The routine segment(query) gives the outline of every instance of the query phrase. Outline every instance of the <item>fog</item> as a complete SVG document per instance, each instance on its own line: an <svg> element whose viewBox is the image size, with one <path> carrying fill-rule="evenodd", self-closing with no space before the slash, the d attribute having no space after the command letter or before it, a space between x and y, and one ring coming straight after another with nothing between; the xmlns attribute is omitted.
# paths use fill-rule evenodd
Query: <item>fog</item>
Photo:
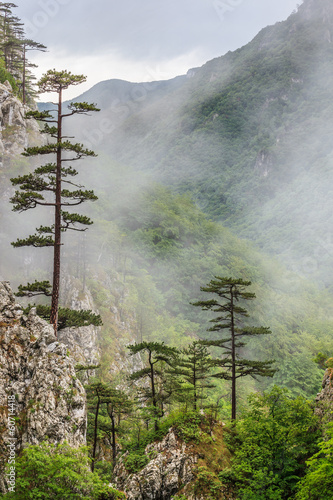
<svg viewBox="0 0 333 500"><path fill-rule="evenodd" d="M184 342L195 336L206 337L207 317L189 304L201 297L200 290L214 275L239 277L251 280L258 299L250 308L253 323L271 325L275 335L265 343L252 344L251 348L262 359L275 357L283 363L291 355L302 364L304 355L310 364L317 351L331 349L333 243L332 150L330 138L333 132L331 88L332 72L322 55L328 47L327 34L318 33L321 45L306 58L296 43L281 56L275 49L284 43L283 26L278 26L254 39L252 45L172 80L132 84L122 80L103 81L76 99L96 103L102 110L91 116L69 117L63 132L97 152L98 157L75 164L79 171L78 182L98 195L99 201L83 204L80 210L96 222L85 234L64 233L62 274L73 276L82 286L91 289L97 304L101 308L109 335L115 335L113 314L123 322L132 321L134 338ZM1 279L10 280L14 288L20 283L37 279L50 279L52 249L11 249L10 241L30 235L38 225L52 223L52 212L35 209L23 214L12 214L9 199L13 192L8 179L21 168L12 163L3 168L1 211ZM291 76L285 69L297 55L299 59L295 66L305 77ZM287 33L298 33L291 19ZM192 205L179 195L185 195L193 201ZM258 73L258 84L252 84ZM252 76L247 79L247 68Z"/></svg>

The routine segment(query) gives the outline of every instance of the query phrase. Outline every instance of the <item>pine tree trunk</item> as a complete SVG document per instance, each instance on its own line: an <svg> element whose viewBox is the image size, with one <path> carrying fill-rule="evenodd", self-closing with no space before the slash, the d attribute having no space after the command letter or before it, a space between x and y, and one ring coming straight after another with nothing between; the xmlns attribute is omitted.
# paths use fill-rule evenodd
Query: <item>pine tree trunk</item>
<svg viewBox="0 0 333 500"><path fill-rule="evenodd" d="M93 445L92 460L91 467L92 473L94 470L95 462L96 458L97 438L98 423L98 419L100 403L100 398L98 397L97 405L96 410L95 418L94 433L94 440Z"/></svg>
<svg viewBox="0 0 333 500"><path fill-rule="evenodd" d="M113 467L115 467L117 451L116 448L117 448L116 439L116 434L115 419L113 413L110 415L112 426L112 453L113 463Z"/></svg>
<svg viewBox="0 0 333 500"><path fill-rule="evenodd" d="M23 71L22 90L22 96L23 104L25 107L26 101L26 46L24 43L23 58Z"/></svg>
<svg viewBox="0 0 333 500"><path fill-rule="evenodd" d="M194 411L197 411L197 395L196 378L196 366L194 361L193 375L193 379L194 393Z"/></svg>
<svg viewBox="0 0 333 500"><path fill-rule="evenodd" d="M156 392L154 374L154 369L151 357L151 352L149 352L149 360L151 375L151 383L152 397L152 401L154 409L154 418L155 416L154 424L154 428L156 432L158 430L157 413L157 409Z"/></svg>
<svg viewBox="0 0 333 500"><path fill-rule="evenodd" d="M53 281L52 298L50 318L50 322L54 327L55 336L57 336L58 317L59 297L60 282L61 234L61 170L62 150L60 145L62 137L62 91L60 88L59 92L58 115L58 129L57 140L58 144L57 153L56 180L56 185L55 216L54 241L54 258Z"/></svg>
<svg viewBox="0 0 333 500"><path fill-rule="evenodd" d="M234 312L234 301L233 290L232 286L230 290L231 300L230 306L231 318L231 328L232 356L232 392L231 396L232 402L232 421L236 421L236 363L235 340L235 335Z"/></svg>

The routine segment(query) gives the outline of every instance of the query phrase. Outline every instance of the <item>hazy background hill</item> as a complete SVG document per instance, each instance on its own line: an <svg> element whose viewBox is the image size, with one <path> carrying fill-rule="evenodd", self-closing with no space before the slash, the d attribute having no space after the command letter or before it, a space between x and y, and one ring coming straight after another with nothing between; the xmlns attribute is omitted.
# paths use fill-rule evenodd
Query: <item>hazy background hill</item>
<svg viewBox="0 0 333 500"><path fill-rule="evenodd" d="M213 60L181 77L165 82L135 84L113 80L100 83L77 99L97 102L102 110L98 117L78 119L76 135L84 142L112 161L131 168L129 184L141 184L143 176L168 186L178 193L189 192L197 205L209 216L229 227L238 235L252 240L265 251L278 256L290 267L305 276L330 286L329 271L333 269L332 208L333 58L333 6L327 0L307 1L285 21L264 29L247 45L234 52Z"/></svg>

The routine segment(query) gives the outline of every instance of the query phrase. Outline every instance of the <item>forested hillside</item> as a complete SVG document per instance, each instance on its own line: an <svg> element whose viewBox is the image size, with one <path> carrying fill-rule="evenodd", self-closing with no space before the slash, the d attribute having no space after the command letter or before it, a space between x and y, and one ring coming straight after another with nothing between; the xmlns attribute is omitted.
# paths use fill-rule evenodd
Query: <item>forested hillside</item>
<svg viewBox="0 0 333 500"><path fill-rule="evenodd" d="M187 79L178 90L166 87L167 93L156 101L150 99L154 92L144 83L119 104L116 94L111 108L108 101L99 118L88 132L85 125L80 125L84 132L82 139L93 144L117 161L134 167L137 177L146 174L180 192L190 192L197 205L207 214L231 228L240 236L248 238L301 274L329 286L327 268L332 269L332 243L331 239L332 215L331 177L332 93L332 5L327 1L322 0L315 2L307 1L285 21L263 29L252 42L236 51L209 62L202 67L189 72ZM90 94L103 109L104 98L95 88ZM121 117L122 125L112 120L115 115ZM109 81L110 94L114 84ZM113 125L108 127L108 118Z"/></svg>
<svg viewBox="0 0 333 500"><path fill-rule="evenodd" d="M117 80L102 82L67 105L70 118L58 138L59 128L47 126L39 147L26 149L24 155L5 155L0 171L1 213L1 278L22 292L21 283L48 283L52 276L53 218L51 205L26 212L24 203L39 199L43 191L55 192L55 164L44 163L62 150L64 163L75 150L80 181L68 180L74 174L71 164L59 167L67 184L61 197L82 199L83 182L86 187L85 196L90 202L78 214L65 212L65 221L86 223L88 231L61 234L60 305L67 310L65 319L59 314L57 338L37 337L31 326L37 313L49 321L48 297L20 297L24 311L7 298L21 331L1 317L2 341L9 353L13 342L52 358L56 381L64 366L74 366L65 389L52 383L53 410L78 430L71 418L81 381L86 390L89 452L70 448L50 431L19 455L18 496L2 495L14 499L56 494L73 498L124 498L124 494L105 485L112 483L130 499L310 500L312 491L319 492L315 499L330 498L332 487L322 470L329 464L332 446L330 417L333 339L332 262L332 160L333 7L328 0L307 0L285 21L264 29L247 45L167 82L133 83ZM25 45L44 51L44 46L25 40L12 13L13 5L0 3L3 44L1 48L4 82L9 79L24 111L24 100L34 110L33 91L27 83ZM45 405L32 398L22 410L21 435ZM104 325L75 324L77 310L94 310ZM45 121L55 119L55 104L43 103L29 115ZM2 130L3 141L8 134L13 142L23 124ZM51 474L55 463L57 471L72 471L71 481ZM102 110L93 116L80 116L72 110L95 111ZM72 149L63 138L83 141ZM84 152L94 157L93 149L99 157L80 162ZM325 371L325 390L316 403ZM1 368L11 374L11 363ZM33 138L26 134L24 148ZM29 490L32 474L35 490ZM44 473L53 477L45 484Z"/></svg>

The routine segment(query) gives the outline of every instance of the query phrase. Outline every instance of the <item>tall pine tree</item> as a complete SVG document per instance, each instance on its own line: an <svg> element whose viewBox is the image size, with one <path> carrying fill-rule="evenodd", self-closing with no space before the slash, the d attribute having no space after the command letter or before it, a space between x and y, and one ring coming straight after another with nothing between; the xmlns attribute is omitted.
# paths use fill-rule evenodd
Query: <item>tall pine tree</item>
<svg viewBox="0 0 333 500"><path fill-rule="evenodd" d="M177 358L178 349L167 346L163 343L153 342L144 342L127 346L132 356L138 353L146 354L146 367L135 372L130 375L131 380L136 381L149 379L149 388L145 383L141 389L141 396L144 402L152 406L155 430L158 430L158 420L163 414L163 405L171 395L170 391L164 392L165 374L162 366L163 362L171 367Z"/></svg>
<svg viewBox="0 0 333 500"><path fill-rule="evenodd" d="M28 68L32 66L36 66L28 62L27 57L27 52L34 50L45 52L46 50L46 46L42 44L29 39L24 38L21 42L22 60L22 100L24 105L26 104L27 92L27 87L29 87L29 77ZM31 88L30 91L32 94Z"/></svg>
<svg viewBox="0 0 333 500"><path fill-rule="evenodd" d="M201 287L201 291L212 294L217 295L219 299L212 299L204 301L199 301L193 304L200 307L204 310L211 311L219 315L209 321L214 325L207 331L214 332L228 332L218 339L203 341L203 345L218 347L223 349L222 358L214 360L214 365L223 369L213 376L231 381L231 393L232 413L231 417L233 421L236 419L236 383L237 379L249 375L253 377L260 375L261 376L270 377L274 375L275 371L271 366L274 361L254 361L247 359L241 357L241 349L246 345L243 339L247 337L271 334L270 328L264 327L245 327L243 323L243 319L248 316L247 310L239 304L239 300L251 300L255 298L255 294L246 291L246 289L252 282L224 277L216 277L205 287Z"/></svg>
<svg viewBox="0 0 333 500"><path fill-rule="evenodd" d="M103 405L107 404L112 394L112 389L107 385L101 382L97 381L86 386L86 391L88 403L88 410L92 410L94 412L93 417L94 423L93 427L92 450L92 456L91 469L93 473L95 465L96 459L97 447L98 441L99 419L100 412Z"/></svg>
<svg viewBox="0 0 333 500"><path fill-rule="evenodd" d="M37 66L28 61L27 56L27 52L33 50L46 51L46 47L42 44L26 38L24 32L24 25L19 18L13 15L12 9L18 6L12 3L6 3L0 2L0 57L6 70L14 77L20 89L20 94L24 105L28 102L33 105L33 99L36 94L32 84L35 79L29 69Z"/></svg>
<svg viewBox="0 0 333 500"><path fill-rule="evenodd" d="M203 401L207 399L207 390L215 387L210 380L212 376L212 360L209 352L206 346L202 345L199 341L195 341L187 347L181 350L181 355L177 361L174 368L170 372L170 373L179 377L180 386L177 390L179 394L180 401L189 401L195 412L199 407L203 407Z"/></svg>
<svg viewBox="0 0 333 500"><path fill-rule="evenodd" d="M37 233L24 239L19 239L11 244L15 247L28 246L38 247L53 247L54 254L53 261L53 278L52 291L50 282L37 282L20 287L20 294L32 295L43 293L52 297L50 315L50 323L54 325L55 336L57 331L58 319L62 233L68 229L76 231L86 231L82 226L88 226L92 224L91 218L72 212L68 212L63 209L75 206L89 200L94 202L97 198L92 190L83 190L84 187L69 180L79 172L67 163L74 162L86 157L92 157L97 156L94 152L85 148L82 144L69 142L68 137L63 135L63 119L78 114L86 114L92 111L99 111L95 105L84 102L80 103L71 103L66 111L62 109L63 93L68 87L82 83L87 79L82 75L74 75L67 71L61 71L49 70L41 79L38 84L40 93L53 92L58 93L58 101L55 105L56 109L44 112L32 111L26 115L46 123L42 132L51 137L51 141L45 145L26 149L23 155L29 157L43 155L55 157L55 161L36 168L33 173L11 179L12 183L20 188L11 199L14 206L13 211L23 212L40 206L53 208L54 214L54 224L49 226L42 226L36 229Z"/></svg>

